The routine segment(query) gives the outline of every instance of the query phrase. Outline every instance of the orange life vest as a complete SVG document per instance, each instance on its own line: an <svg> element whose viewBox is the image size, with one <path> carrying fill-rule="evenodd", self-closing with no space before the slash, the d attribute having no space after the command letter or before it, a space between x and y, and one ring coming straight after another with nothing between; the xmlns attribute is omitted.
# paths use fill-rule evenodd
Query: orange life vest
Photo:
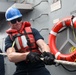
<svg viewBox="0 0 76 75"><path fill-rule="evenodd" d="M15 41L18 53L19 52L23 52L21 53L29 51L37 52L41 53L40 52L38 49L38 47L35 41L35 39L32 32L31 28L31 24L28 22L24 22L23 21L22 26L19 32L15 29L9 29L6 31L8 35L9 35L12 40ZM13 40L13 39L14 39L15 40Z"/></svg>

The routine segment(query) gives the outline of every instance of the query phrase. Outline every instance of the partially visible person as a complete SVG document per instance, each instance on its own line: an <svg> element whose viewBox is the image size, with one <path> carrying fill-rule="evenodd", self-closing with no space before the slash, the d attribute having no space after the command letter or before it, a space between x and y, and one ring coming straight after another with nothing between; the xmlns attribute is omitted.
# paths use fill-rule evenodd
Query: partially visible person
<svg viewBox="0 0 76 75"><path fill-rule="evenodd" d="M9 61L14 62L17 67L16 70L17 71L13 74L16 75L43 75L41 74L46 75L51 75L49 71L45 68L45 64L50 65L56 64L54 62L54 57L50 52L50 50L48 46L44 41L44 39L40 34L35 28L31 28L31 24L29 22L25 21L23 23L22 19L22 15L20 11L16 8L10 8L6 10L5 16L6 20L10 27L10 29L6 30L6 31L8 35L5 40L5 51L7 52L7 56L9 60ZM43 57L44 59L44 61L41 60L40 57Z"/></svg>
<svg viewBox="0 0 76 75"><path fill-rule="evenodd" d="M5 69L4 60L4 56L2 55L0 55L0 75L5 75ZM0 48L0 53L2 53L2 50Z"/></svg>

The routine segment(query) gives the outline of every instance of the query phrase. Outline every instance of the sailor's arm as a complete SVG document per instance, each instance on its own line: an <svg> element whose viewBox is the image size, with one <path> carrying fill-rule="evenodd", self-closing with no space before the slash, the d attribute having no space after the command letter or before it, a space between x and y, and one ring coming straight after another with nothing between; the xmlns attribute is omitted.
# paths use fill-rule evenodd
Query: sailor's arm
<svg viewBox="0 0 76 75"><path fill-rule="evenodd" d="M9 60L9 61L13 62L17 63L15 62L19 62L25 60L26 60L26 58L29 53L29 52L24 53L20 53L16 52L14 47L11 47L7 49L7 56Z"/></svg>

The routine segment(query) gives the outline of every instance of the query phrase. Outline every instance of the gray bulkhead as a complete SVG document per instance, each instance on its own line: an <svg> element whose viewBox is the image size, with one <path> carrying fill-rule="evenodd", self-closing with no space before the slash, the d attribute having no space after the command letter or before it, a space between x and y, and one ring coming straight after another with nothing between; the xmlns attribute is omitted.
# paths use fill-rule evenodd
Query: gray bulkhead
<svg viewBox="0 0 76 75"><path fill-rule="evenodd" d="M75 15L76 17L76 0L20 0L18 1L23 1L21 2L25 1L25 3L31 3L33 4L33 8L34 8L32 11L26 12L24 10L23 15L23 21L28 21L30 22L32 27L38 29L38 30L42 36L43 36L46 43L48 44L48 38L50 31L54 25L58 20L67 16ZM57 35L57 39L56 43L57 47L61 52L66 54L67 53L68 53L70 48L73 44L71 43L74 43L74 46L76 46L76 41L74 37L73 36L73 30L69 28L67 28L67 29ZM49 71L50 71L51 75L76 75L76 71L74 72L69 72L75 70L76 70L76 65L75 67L70 65L71 66L64 65L65 67L64 69L61 65L57 64L55 67L54 65L50 66L51 65L46 66ZM5 52L4 45L5 38L7 35L5 31L9 28L9 26L5 20L5 18L3 18L0 22L0 47L3 51L4 52ZM6 59L8 58L4 56L5 64L4 62L5 68L5 75L12 75L14 72L16 67L15 67L14 63L8 61L10 60ZM52 4L58 1L59 1L60 1L60 5L59 9L53 11L54 8L51 7ZM9 5L6 4L9 2L11 3L11 1L12 1L12 4L13 5L15 0L12 0L10 1L11 0L1 0L1 2L8 2L6 3L5 4L5 6L10 7L8 6L11 6L11 5L7 6ZM0 9L4 10L3 11L2 10L3 14L6 9L6 7L4 9L4 6L2 3L0 4L2 8L0 8ZM71 70L69 71L65 70L67 69ZM71 40L72 40L72 42L68 42ZM65 43L66 41L66 45Z"/></svg>

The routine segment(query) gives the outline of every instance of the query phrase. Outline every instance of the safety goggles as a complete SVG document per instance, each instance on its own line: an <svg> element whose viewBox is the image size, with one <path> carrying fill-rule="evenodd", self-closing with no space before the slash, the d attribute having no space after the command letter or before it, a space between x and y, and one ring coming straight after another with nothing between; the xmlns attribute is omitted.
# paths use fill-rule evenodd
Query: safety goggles
<svg viewBox="0 0 76 75"><path fill-rule="evenodd" d="M14 24L18 21L19 23L22 19L22 17L18 17L20 18L17 18L13 20L9 21L13 24Z"/></svg>

